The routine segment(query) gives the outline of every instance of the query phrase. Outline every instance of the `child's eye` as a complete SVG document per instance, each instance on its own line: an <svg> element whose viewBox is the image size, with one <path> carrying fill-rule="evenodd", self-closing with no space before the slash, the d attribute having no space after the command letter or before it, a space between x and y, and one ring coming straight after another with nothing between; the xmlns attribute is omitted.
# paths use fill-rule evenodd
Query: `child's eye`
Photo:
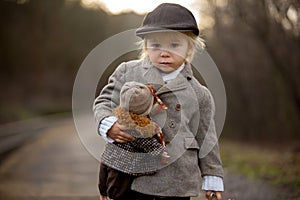
<svg viewBox="0 0 300 200"><path fill-rule="evenodd" d="M178 43L171 43L171 45L169 45L173 48L176 48L180 46L180 44Z"/></svg>
<svg viewBox="0 0 300 200"><path fill-rule="evenodd" d="M156 49L161 48L161 45L159 44L151 44L151 48L155 48Z"/></svg>

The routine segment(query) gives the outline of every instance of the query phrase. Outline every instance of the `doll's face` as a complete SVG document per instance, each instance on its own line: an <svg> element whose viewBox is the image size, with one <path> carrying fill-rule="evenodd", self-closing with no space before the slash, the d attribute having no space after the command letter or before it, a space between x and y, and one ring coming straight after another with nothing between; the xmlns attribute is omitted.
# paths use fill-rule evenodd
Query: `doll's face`
<svg viewBox="0 0 300 200"><path fill-rule="evenodd" d="M184 34L175 32L163 32L161 33L152 33L146 36L146 50L150 60L155 67L166 73L169 73L177 69L184 63L186 58L192 51L191 45L189 44L188 40Z"/></svg>

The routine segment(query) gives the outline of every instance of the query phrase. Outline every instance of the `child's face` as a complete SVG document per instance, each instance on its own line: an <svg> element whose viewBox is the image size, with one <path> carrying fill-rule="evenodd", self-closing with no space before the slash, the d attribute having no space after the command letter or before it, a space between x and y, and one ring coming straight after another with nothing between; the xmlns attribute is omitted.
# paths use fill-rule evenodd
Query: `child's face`
<svg viewBox="0 0 300 200"><path fill-rule="evenodd" d="M166 73L169 73L177 69L185 62L185 59L189 53L190 54L192 50L189 44L188 40L184 34L178 33L162 32L164 33L153 33L146 36L146 50L150 60L155 67Z"/></svg>

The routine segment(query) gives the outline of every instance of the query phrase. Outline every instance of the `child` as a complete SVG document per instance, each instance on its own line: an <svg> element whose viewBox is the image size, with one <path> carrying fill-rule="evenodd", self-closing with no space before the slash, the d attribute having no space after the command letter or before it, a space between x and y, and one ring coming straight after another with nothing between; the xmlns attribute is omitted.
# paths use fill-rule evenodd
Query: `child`
<svg viewBox="0 0 300 200"><path fill-rule="evenodd" d="M123 63L119 66L111 76L109 81L95 101L94 108L95 116L99 124L99 132L108 142L124 143L135 140L132 136L123 132L123 128L118 126L118 122L112 116L112 111L119 103L120 90L122 85L127 82L132 81L153 85L157 95L169 108L157 114L151 115L151 119L160 125L164 134L168 152L170 156L169 163L154 173L136 177L132 180L131 187L120 199L124 200L153 199L162 199L166 200L177 199L188 200L192 196L197 196L199 192L201 175L203 179L202 189L206 191L207 199L212 192L216 193L217 199L220 200L223 189L223 172L217 143L212 143L212 150L204 157L200 155L201 147L205 137L217 138L214 123L214 102L209 90L200 84L193 76L190 63L197 47L202 45L196 21L191 12L178 4L163 3L146 15L141 27L137 29L136 34L143 39L143 50L142 59Z"/></svg>
<svg viewBox="0 0 300 200"><path fill-rule="evenodd" d="M152 110L154 106L159 106L157 102L161 102L155 95L154 91L151 86L147 86L143 84L132 81L124 84L121 89L120 96L120 105L114 109L114 113L119 125L127 130L125 131L136 138L134 141L125 143L108 143L101 159L99 187L102 198L108 197L111 199L118 199L126 190L130 189L130 185L133 177L145 174L150 174L155 172L161 164L167 163L168 154L167 154L160 127L155 123L150 120L148 116ZM162 104L162 109L166 109L165 105Z"/></svg>

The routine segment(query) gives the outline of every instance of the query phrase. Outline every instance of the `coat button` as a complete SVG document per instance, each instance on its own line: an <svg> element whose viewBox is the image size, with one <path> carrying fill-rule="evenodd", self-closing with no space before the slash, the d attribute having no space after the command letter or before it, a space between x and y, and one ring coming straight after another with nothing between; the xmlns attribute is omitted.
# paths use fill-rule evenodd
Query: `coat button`
<svg viewBox="0 0 300 200"><path fill-rule="evenodd" d="M178 111L182 110L181 109L181 104L176 104L175 109Z"/></svg>
<svg viewBox="0 0 300 200"><path fill-rule="evenodd" d="M168 124L170 128L175 128L176 126L176 122L172 120L170 120Z"/></svg>

